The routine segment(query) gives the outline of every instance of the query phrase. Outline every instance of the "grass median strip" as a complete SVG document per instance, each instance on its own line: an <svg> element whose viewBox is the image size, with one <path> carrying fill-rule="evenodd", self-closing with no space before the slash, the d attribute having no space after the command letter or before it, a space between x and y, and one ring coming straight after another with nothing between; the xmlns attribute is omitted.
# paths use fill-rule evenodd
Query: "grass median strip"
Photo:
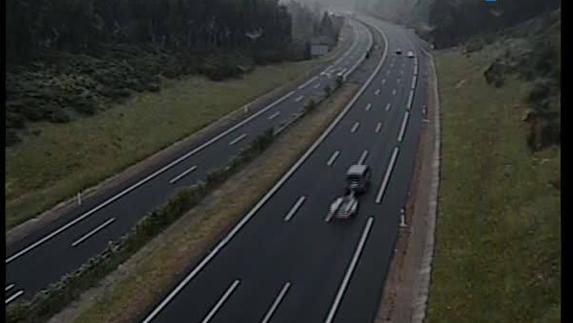
<svg viewBox="0 0 573 323"><path fill-rule="evenodd" d="M62 313L62 317L77 322L131 322L141 318L145 311L158 302L161 298L201 257L213 245L250 209L315 140L341 110L356 90L356 86L349 84L336 95L327 100L314 111L294 125L276 140L273 145L251 164L230 179L202 203L192 210L126 264L125 273L116 272L117 278L109 278L109 285L93 296L93 300L83 307L78 303L76 309L70 309L70 314Z"/></svg>
<svg viewBox="0 0 573 323"><path fill-rule="evenodd" d="M495 55L489 47L468 57L457 50L440 51L435 54L440 82L443 135L442 164L436 246L432 276L428 322L560 322L560 267L561 263L560 226L560 149L557 145L535 153L530 152L526 144L527 129L521 117L526 109L524 100L531 84L511 77L501 89L486 85L483 72Z"/></svg>

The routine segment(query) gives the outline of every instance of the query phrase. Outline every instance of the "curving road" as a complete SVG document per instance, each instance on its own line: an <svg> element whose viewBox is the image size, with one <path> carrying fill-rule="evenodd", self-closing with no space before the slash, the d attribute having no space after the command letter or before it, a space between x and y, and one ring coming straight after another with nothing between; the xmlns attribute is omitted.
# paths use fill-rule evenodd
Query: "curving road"
<svg viewBox="0 0 573 323"><path fill-rule="evenodd" d="M206 141L195 146L188 147L162 164L146 170L138 176L119 186L86 201L80 206L42 229L7 247L5 296L6 304L27 298L56 281L65 274L75 270L92 256L102 251L110 240L118 239L122 235L129 231L142 216L162 204L179 189L189 186L206 177L209 171L223 166L253 139L271 127L276 128L294 119L312 97L316 101L324 96L324 89L327 85L334 86L336 74L342 73L349 77L364 59L365 53L372 43L372 35L363 24L350 20L353 36L345 39L347 50L338 60L323 71L303 82L292 91L274 101L256 108L256 112L246 119L212 135Z"/></svg>
<svg viewBox="0 0 573 323"><path fill-rule="evenodd" d="M372 322L376 314L399 230L401 210L406 202L413 173L420 131L426 105L427 58L421 51L413 34L400 27L362 16L363 21L375 27L379 48L361 69L369 78L362 89L327 131L276 185L199 264L141 319L145 322L260 322L265 323ZM325 219L329 203L344 190L346 169L358 161L372 166L372 187L361 199L360 212L356 218L347 223L327 223ZM394 54L397 48L416 52L415 58Z"/></svg>

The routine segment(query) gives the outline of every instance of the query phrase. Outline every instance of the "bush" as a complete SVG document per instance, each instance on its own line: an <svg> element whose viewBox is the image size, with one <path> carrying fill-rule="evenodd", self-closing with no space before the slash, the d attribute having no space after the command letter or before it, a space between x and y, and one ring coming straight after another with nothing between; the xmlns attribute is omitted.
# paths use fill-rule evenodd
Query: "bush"
<svg viewBox="0 0 573 323"><path fill-rule="evenodd" d="M485 77L487 83L494 86L498 88L502 86L503 86L504 80L505 65L499 60L495 60L488 68L484 73L484 77Z"/></svg>
<svg viewBox="0 0 573 323"><path fill-rule="evenodd" d="M325 93L325 96L328 97L331 95L332 90L330 86L331 85L326 85L324 89Z"/></svg>
<svg viewBox="0 0 573 323"><path fill-rule="evenodd" d="M308 113L316 109L316 105L317 106L314 100L312 99L306 104L305 109L305 111Z"/></svg>

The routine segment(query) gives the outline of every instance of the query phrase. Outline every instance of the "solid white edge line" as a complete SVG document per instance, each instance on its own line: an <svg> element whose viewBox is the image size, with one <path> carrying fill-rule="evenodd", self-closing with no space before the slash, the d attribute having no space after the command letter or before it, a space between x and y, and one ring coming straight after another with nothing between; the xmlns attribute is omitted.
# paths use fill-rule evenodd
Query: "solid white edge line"
<svg viewBox="0 0 573 323"><path fill-rule="evenodd" d="M364 150L358 162L359 165L363 165L365 161L368 156L368 150Z"/></svg>
<svg viewBox="0 0 573 323"><path fill-rule="evenodd" d="M291 285L291 283L290 282L286 282L279 293L269 310L268 310L261 323L268 323L272 317L272 316L278 307L278 306L288 291Z"/></svg>
<svg viewBox="0 0 573 323"><path fill-rule="evenodd" d="M271 120L272 120L278 116L278 114L279 116L281 112L279 111L277 111L271 115L266 119Z"/></svg>
<svg viewBox="0 0 573 323"><path fill-rule="evenodd" d="M308 158L332 131L353 106L379 72L387 55L388 47L388 40L385 34L379 27L374 25L374 27L381 33L385 43L385 49L381 60L369 78L342 111L330 125L314 143L271 189L259 201L211 251L161 302L144 320L142 323L148 323L187 285L236 234L276 192Z"/></svg>
<svg viewBox="0 0 573 323"><path fill-rule="evenodd" d="M375 130L375 133L379 133L382 127L382 122L378 122L377 126Z"/></svg>
<svg viewBox="0 0 573 323"><path fill-rule="evenodd" d="M6 292L12 289L15 285L16 284L12 284L8 285L5 289L5 293Z"/></svg>
<svg viewBox="0 0 573 323"><path fill-rule="evenodd" d="M351 133L355 133L357 130L360 124L361 123L357 121L357 123L356 121L352 127L351 132Z"/></svg>
<svg viewBox="0 0 573 323"><path fill-rule="evenodd" d="M110 224L116 220L116 218L115 217L108 220L97 227L80 238L73 242L71 246L74 247L80 244Z"/></svg>
<svg viewBox="0 0 573 323"><path fill-rule="evenodd" d="M372 216L368 218L368 219L356 249L339 288L333 303L326 319L324 323L331 323L333 320L341 301L348 286L350 280L353 273L364 248L366 241L368 237L374 220Z"/></svg>
<svg viewBox="0 0 573 323"><path fill-rule="evenodd" d="M398 142L402 142L405 132L406 127L409 117L409 113L410 112L406 111L404 117L399 134L398 138Z"/></svg>
<svg viewBox="0 0 573 323"><path fill-rule="evenodd" d="M247 134L241 134L241 135L237 137L230 142L229 141L229 145L234 145L240 141L247 137Z"/></svg>
<svg viewBox="0 0 573 323"><path fill-rule="evenodd" d="M395 164L396 159L399 149L398 147L395 147L389 164L384 177L376 199L376 203L379 204L381 201L384 194L389 181L390 176Z"/></svg>
<svg viewBox="0 0 573 323"><path fill-rule="evenodd" d="M95 207L79 216L40 239L14 254L5 260L6 265L11 262L32 250L64 231L103 208L119 199L130 192L154 178L158 176L179 163L202 150L211 145L243 125L267 111L271 108L285 100L294 94L294 90L248 117L234 126L214 137L191 151L171 162L167 165L156 171L103 202Z"/></svg>
<svg viewBox="0 0 573 323"><path fill-rule="evenodd" d="M306 196L302 195L304 196L300 196L296 202L289 211L285 217L284 220L286 222L290 221L291 219L296 213L300 208L305 201L306 200Z"/></svg>
<svg viewBox="0 0 573 323"><path fill-rule="evenodd" d="M197 169L197 167L198 166L194 165L180 174L170 180L169 183L172 184L176 183L178 181L189 174Z"/></svg>
<svg viewBox="0 0 573 323"><path fill-rule="evenodd" d="M311 83L318 79L318 76L314 76L314 77L304 83L297 88L298 90L299 88L299 90L304 88L310 84Z"/></svg>
<svg viewBox="0 0 573 323"><path fill-rule="evenodd" d="M338 150L334 152L331 156L327 162L327 166L332 166L339 155L340 154L340 150L339 152Z"/></svg>
<svg viewBox="0 0 573 323"><path fill-rule="evenodd" d="M372 105L371 103L368 103L365 109L367 111L369 111L371 109Z"/></svg>
<svg viewBox="0 0 573 323"><path fill-rule="evenodd" d="M413 102L414 90L410 90L407 106L407 109L410 110L412 106Z"/></svg>
<svg viewBox="0 0 573 323"><path fill-rule="evenodd" d="M207 315L201 322L206 323L210 321L217 312L219 309L230 296L232 292L236 289L240 282L240 280L235 280L232 284L226 291L223 295Z"/></svg>
<svg viewBox="0 0 573 323"><path fill-rule="evenodd" d="M24 290L19 290L19 291L15 293L11 296L5 300L5 305L6 305L13 301L24 293Z"/></svg>

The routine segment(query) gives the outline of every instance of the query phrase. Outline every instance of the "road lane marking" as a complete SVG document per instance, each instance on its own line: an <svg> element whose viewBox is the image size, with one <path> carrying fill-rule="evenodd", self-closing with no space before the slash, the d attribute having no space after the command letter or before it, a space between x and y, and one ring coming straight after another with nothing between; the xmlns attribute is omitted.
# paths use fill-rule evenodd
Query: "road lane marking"
<svg viewBox="0 0 573 323"><path fill-rule="evenodd" d="M304 95L301 95L295 99L295 102L300 102L304 97Z"/></svg>
<svg viewBox="0 0 573 323"><path fill-rule="evenodd" d="M329 166L332 166L335 161L339 155L340 153L340 151L335 151L332 155L327 162L328 167Z"/></svg>
<svg viewBox="0 0 573 323"><path fill-rule="evenodd" d="M385 106L385 111L389 111L391 108L391 103L387 103L386 108Z"/></svg>
<svg viewBox="0 0 573 323"><path fill-rule="evenodd" d="M380 61L373 72L351 100L328 127L311 146L283 176L232 229L182 281L163 299L145 319L142 323L148 323L155 318L190 281L220 252L245 225L261 208L284 184L301 166L333 130L348 113L357 101L363 94L380 71L383 64L387 56L388 46L385 46L384 52ZM383 30L374 25L373 27L381 34L386 44L388 44L388 40L386 35Z"/></svg>
<svg viewBox="0 0 573 323"><path fill-rule="evenodd" d="M359 122L355 122L352 128L351 129L351 133L355 133L358 128L360 124Z"/></svg>
<svg viewBox="0 0 573 323"><path fill-rule="evenodd" d="M111 218L88 233L82 237L78 239L72 243L72 247L74 247L80 244L104 228L112 223L117 219L115 218Z"/></svg>
<svg viewBox="0 0 573 323"><path fill-rule="evenodd" d="M279 114L280 116L280 111L278 111L274 113L268 117L268 120L272 120L278 116Z"/></svg>
<svg viewBox="0 0 573 323"><path fill-rule="evenodd" d="M234 145L240 141L247 137L247 134L241 134L241 135L237 137L230 142L229 141L229 145Z"/></svg>
<svg viewBox="0 0 573 323"><path fill-rule="evenodd" d="M239 284L241 280L235 280L233 283L227 290L215 305L210 311L206 317L200 322L204 323L207 323L212 319L219 309L230 296Z"/></svg>
<svg viewBox="0 0 573 323"><path fill-rule="evenodd" d="M412 80L411 89L414 90L415 88L416 83L417 79L417 75L416 77L415 74Z"/></svg>
<svg viewBox="0 0 573 323"><path fill-rule="evenodd" d="M172 184L176 183L178 181L189 174L197 169L197 167L198 166L194 165L180 174L170 180L169 183Z"/></svg>
<svg viewBox="0 0 573 323"><path fill-rule="evenodd" d="M287 99L294 94L293 90L284 96L258 111L237 124L204 143L198 147L178 158L134 184L128 187L119 193L111 197L105 201L62 226L16 253L6 259L5 262L7 264L29 252L61 233L68 229L77 223L88 217L119 199L154 178L160 175L166 171L184 160L206 148L253 119L257 117L271 108Z"/></svg>
<svg viewBox="0 0 573 323"><path fill-rule="evenodd" d="M389 164L384 177L379 191L376 200L377 205L381 202L383 195L384 194L390 178L390 176L393 170L395 164L396 158L398 154L399 148L395 147Z"/></svg>
<svg viewBox="0 0 573 323"><path fill-rule="evenodd" d="M401 78L397 78L397 84L400 84L401 80Z"/></svg>
<svg viewBox="0 0 573 323"><path fill-rule="evenodd" d="M270 308L266 314L261 322L262 323L268 323L282 300L288 291L291 285L291 283L287 281L281 290Z"/></svg>
<svg viewBox="0 0 573 323"><path fill-rule="evenodd" d="M6 292L12 289L15 285L16 284L12 284L8 285L5 289L5 293Z"/></svg>
<svg viewBox="0 0 573 323"><path fill-rule="evenodd" d="M19 291L15 293L5 300L5 305L6 305L13 301L24 293L24 290L19 290Z"/></svg>
<svg viewBox="0 0 573 323"><path fill-rule="evenodd" d="M408 102L407 105L407 109L410 110L413 102L414 90L411 90L409 94Z"/></svg>
<svg viewBox="0 0 573 323"><path fill-rule="evenodd" d="M299 90L304 88L310 84L311 83L318 79L318 76L315 76L298 87Z"/></svg>
<svg viewBox="0 0 573 323"><path fill-rule="evenodd" d="M301 196L293 206L289 212L287 214L284 219L284 221L288 222L294 215L302 205L305 202L306 198L305 196Z"/></svg>
<svg viewBox="0 0 573 323"><path fill-rule="evenodd" d="M361 55L361 57L344 75L345 79L346 77L347 79L348 75L352 74L355 69L366 59L365 56L366 55ZM371 33L368 33L368 43L367 48L373 47L372 46L373 42L373 37ZM383 59L385 59L385 56L383 56ZM385 51L384 55L386 53Z"/></svg>
<svg viewBox="0 0 573 323"><path fill-rule="evenodd" d="M400 74L403 75L404 74L404 70L400 70Z"/></svg>
<svg viewBox="0 0 573 323"><path fill-rule="evenodd" d="M312 88L317 89L321 86L321 83L319 82Z"/></svg>
<svg viewBox="0 0 573 323"><path fill-rule="evenodd" d="M378 89L375 91L375 95L377 95L377 97L380 93L380 89Z"/></svg>
<svg viewBox="0 0 573 323"><path fill-rule="evenodd" d="M418 75L418 65L415 65L414 68L414 75Z"/></svg>
<svg viewBox="0 0 573 323"><path fill-rule="evenodd" d="M398 138L398 142L402 142L405 132L406 127L409 117L409 113L410 112L406 111L404 117L401 127L401 129Z"/></svg>
<svg viewBox="0 0 573 323"><path fill-rule="evenodd" d="M368 150L364 150L358 162L359 165L363 165L368 155Z"/></svg>
<svg viewBox="0 0 573 323"><path fill-rule="evenodd" d="M370 110L372 106L372 104L368 103L365 108L366 111L370 111Z"/></svg>
<svg viewBox="0 0 573 323"><path fill-rule="evenodd" d="M373 221L373 217L369 217L358 244L344 277L339 288L336 296L326 319L324 323L329 323L333 322L336 312L339 306L343 296L348 286L349 282L361 255L365 244L370 232L372 225Z"/></svg>
<svg viewBox="0 0 573 323"><path fill-rule="evenodd" d="M390 75L391 71L389 69L386 74L389 75Z"/></svg>
<svg viewBox="0 0 573 323"><path fill-rule="evenodd" d="M382 127L382 123L380 122L379 121L375 130L375 133L379 133Z"/></svg>
<svg viewBox="0 0 573 323"><path fill-rule="evenodd" d="M397 93L396 89L393 89L392 94L392 95L396 95L396 91Z"/></svg>
<svg viewBox="0 0 573 323"><path fill-rule="evenodd" d="M386 79L384 77L384 80L383 78L381 83L384 85L386 83Z"/></svg>

